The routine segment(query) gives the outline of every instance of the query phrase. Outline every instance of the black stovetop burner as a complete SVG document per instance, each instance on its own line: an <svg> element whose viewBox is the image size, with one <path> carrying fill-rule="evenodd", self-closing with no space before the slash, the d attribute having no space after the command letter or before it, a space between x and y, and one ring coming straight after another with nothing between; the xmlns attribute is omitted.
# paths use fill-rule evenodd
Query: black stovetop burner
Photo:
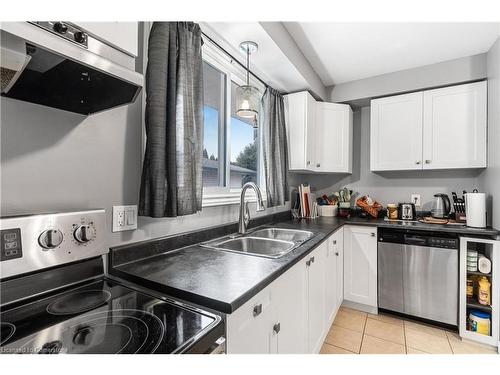
<svg viewBox="0 0 500 375"><path fill-rule="evenodd" d="M68 353L180 353L192 343L192 339L202 331L218 322L214 316L190 309L175 303L170 303L106 279L101 279L72 290L57 294L3 311L0 316L1 326L0 353L45 353L49 354Z"/></svg>
<svg viewBox="0 0 500 375"><path fill-rule="evenodd" d="M47 312L54 315L68 315L80 313L91 310L107 302L111 297L111 293L105 290L84 290L82 291L78 291L71 293L65 295L51 303L47 307Z"/></svg>

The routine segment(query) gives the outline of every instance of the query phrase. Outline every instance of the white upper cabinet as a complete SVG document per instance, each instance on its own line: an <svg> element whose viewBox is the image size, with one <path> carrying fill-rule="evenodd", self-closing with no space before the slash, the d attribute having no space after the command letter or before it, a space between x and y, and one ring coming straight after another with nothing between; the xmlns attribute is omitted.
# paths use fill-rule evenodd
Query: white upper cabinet
<svg viewBox="0 0 500 375"><path fill-rule="evenodd" d="M353 115L350 106L342 104L322 102L316 103L316 114L315 139L316 155L315 159L316 163L313 167L319 172L327 172L352 173L352 148L353 138L352 117Z"/></svg>
<svg viewBox="0 0 500 375"><path fill-rule="evenodd" d="M423 169L480 168L487 166L487 85L486 81L432 90L424 91L423 117L424 121L423 136Z"/></svg>
<svg viewBox="0 0 500 375"><path fill-rule="evenodd" d="M352 111L349 105L323 102L317 102L307 91L286 95L286 119L289 161L289 170L294 171L300 171L326 173L351 173L352 169Z"/></svg>
<svg viewBox="0 0 500 375"><path fill-rule="evenodd" d="M370 162L372 171L474 168L482 168L487 166L487 83L479 82L371 100L371 158Z"/></svg>
<svg viewBox="0 0 500 375"><path fill-rule="evenodd" d="M422 129L423 125L422 114L422 108L423 96L422 92L413 93L372 100L371 105L371 153L370 162L372 171L403 170L409 170L422 169Z"/></svg>
<svg viewBox="0 0 500 375"><path fill-rule="evenodd" d="M74 22L76 24L84 29L98 38L134 56L134 57L138 55L138 22Z"/></svg>
<svg viewBox="0 0 500 375"><path fill-rule="evenodd" d="M286 95L286 117L285 121L287 130L289 170L307 170L311 168L315 161L314 146L315 107L316 101L308 92L300 92L292 94Z"/></svg>

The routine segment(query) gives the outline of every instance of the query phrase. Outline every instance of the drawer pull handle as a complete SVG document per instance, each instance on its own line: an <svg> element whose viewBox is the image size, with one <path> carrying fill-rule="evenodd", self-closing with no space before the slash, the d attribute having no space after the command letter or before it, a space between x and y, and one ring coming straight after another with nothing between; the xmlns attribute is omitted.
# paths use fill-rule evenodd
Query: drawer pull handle
<svg viewBox="0 0 500 375"><path fill-rule="evenodd" d="M337 243L337 241L335 240L333 240L333 244L336 245Z"/></svg>
<svg viewBox="0 0 500 375"><path fill-rule="evenodd" d="M275 323L273 327L273 330L277 335L280 331L280 322L276 322L278 323Z"/></svg>
<svg viewBox="0 0 500 375"><path fill-rule="evenodd" d="M371 237L375 237L375 233L371 233Z"/></svg>
<svg viewBox="0 0 500 375"><path fill-rule="evenodd" d="M310 259L306 261L306 265L308 268L311 264L311 260Z"/></svg>
<svg viewBox="0 0 500 375"><path fill-rule="evenodd" d="M430 164L431 162L431 160L427 160L429 159L425 160L426 165L427 164Z"/></svg>
<svg viewBox="0 0 500 375"><path fill-rule="evenodd" d="M338 256L339 256L339 252L336 252L335 255Z"/></svg>
<svg viewBox="0 0 500 375"><path fill-rule="evenodd" d="M261 314L262 310L262 304L257 304L259 305L254 306L253 312L253 316L255 317Z"/></svg>
<svg viewBox="0 0 500 375"><path fill-rule="evenodd" d="M310 258L312 264L313 262L314 264L315 259L314 255L313 257Z"/></svg>

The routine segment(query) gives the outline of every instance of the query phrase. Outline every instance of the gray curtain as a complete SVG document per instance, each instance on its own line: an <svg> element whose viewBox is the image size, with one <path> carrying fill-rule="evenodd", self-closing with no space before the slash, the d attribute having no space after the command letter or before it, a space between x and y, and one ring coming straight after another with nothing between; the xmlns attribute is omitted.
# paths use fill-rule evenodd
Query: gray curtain
<svg viewBox="0 0 500 375"><path fill-rule="evenodd" d="M196 213L202 209L202 162L203 140L203 86L202 39L199 25L189 22L154 22L150 31L148 49L148 62L146 74L146 103L145 118L147 138L140 193L139 215L154 217L172 217Z"/></svg>
<svg viewBox="0 0 500 375"><path fill-rule="evenodd" d="M261 107L260 124L261 128L265 178L266 182L267 198L267 203L268 207L282 205L289 200L288 187L288 158L287 143L285 123L284 100L282 95L275 89L268 87L263 96L261 102Z"/></svg>

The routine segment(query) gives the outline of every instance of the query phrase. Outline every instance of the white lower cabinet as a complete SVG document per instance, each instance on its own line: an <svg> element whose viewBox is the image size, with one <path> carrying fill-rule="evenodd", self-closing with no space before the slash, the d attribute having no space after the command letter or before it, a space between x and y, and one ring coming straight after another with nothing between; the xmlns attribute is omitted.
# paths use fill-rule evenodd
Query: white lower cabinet
<svg viewBox="0 0 500 375"><path fill-rule="evenodd" d="M325 320L327 323L327 328L331 325L342 302L343 298L343 228L339 228L327 241L326 255L325 282Z"/></svg>
<svg viewBox="0 0 500 375"><path fill-rule="evenodd" d="M324 242L311 253L306 261L308 283L308 353L318 353L322 345L326 324L324 310L325 312L325 298L326 286L325 279L327 242Z"/></svg>
<svg viewBox="0 0 500 375"><path fill-rule="evenodd" d="M340 229L268 286L226 318L227 354L278 353L282 354L319 353L328 329L342 301L342 275L339 279L338 271L342 272L342 249L342 229Z"/></svg>
<svg viewBox="0 0 500 375"><path fill-rule="evenodd" d="M236 354L270 354L276 352L276 345L273 346L272 326L273 316L271 309L271 288L267 287L231 314L227 316L226 324L227 332L227 353Z"/></svg>
<svg viewBox="0 0 500 375"><path fill-rule="evenodd" d="M371 307L377 309L377 228L364 226L344 226L344 300Z"/></svg>
<svg viewBox="0 0 500 375"><path fill-rule="evenodd" d="M498 286L500 282L500 241L478 238L460 237L459 276L459 333L462 338L494 346L499 346L500 342L499 334L500 328L500 289ZM470 250L478 253L478 257L486 257L491 263L491 268L490 272L486 274L476 271L467 271L467 255ZM478 303L479 287L478 283L480 279L486 279L490 285L489 290L489 303L485 305ZM484 315L481 323L474 324L470 319L472 314L478 316L478 313ZM473 287L473 296L467 296L468 280L472 281Z"/></svg>
<svg viewBox="0 0 500 375"><path fill-rule="evenodd" d="M307 269L302 261L280 276L273 284L271 294L273 307L272 334L272 338L276 341L277 353L288 354L300 354L307 353L306 340L304 339L307 335Z"/></svg>

